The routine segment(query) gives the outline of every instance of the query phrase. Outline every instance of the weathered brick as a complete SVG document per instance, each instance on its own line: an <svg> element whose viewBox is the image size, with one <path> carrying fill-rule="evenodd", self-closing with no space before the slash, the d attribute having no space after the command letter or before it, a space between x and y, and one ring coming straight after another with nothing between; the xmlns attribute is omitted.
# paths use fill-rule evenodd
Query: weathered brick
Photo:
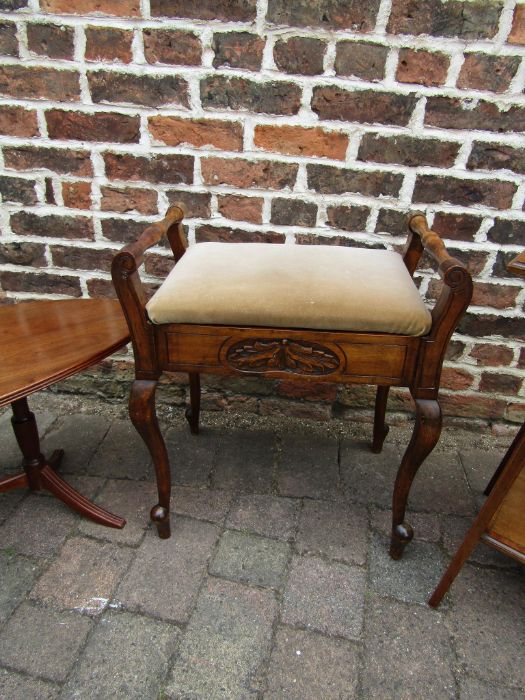
<svg viewBox="0 0 525 700"><path fill-rule="evenodd" d="M402 48L399 52L398 66L396 73L396 78L399 82L406 83L412 83L430 86L437 86L441 85L445 82L450 61L447 55L440 53L421 50L415 50L406 48Z"/></svg>
<svg viewBox="0 0 525 700"><path fill-rule="evenodd" d="M337 43L335 63L334 66L336 74L346 76L352 76L370 81L383 80L386 60L388 53L388 47L366 42L342 41Z"/></svg>
<svg viewBox="0 0 525 700"><path fill-rule="evenodd" d="M367 207L358 205L354 206L334 205L327 207L327 224L332 227L348 231L364 231L367 219L371 210Z"/></svg>
<svg viewBox="0 0 525 700"><path fill-rule="evenodd" d="M231 77L224 75L213 75L201 80L200 85L201 101L204 108L241 110L280 115L294 115L300 110L301 88L295 83L283 81L256 82L240 77Z"/></svg>
<svg viewBox="0 0 525 700"><path fill-rule="evenodd" d="M515 56L495 56L479 53L471 53L465 55L465 59L458 78L457 87L482 90L488 90L499 93L507 90L520 64L521 57Z"/></svg>
<svg viewBox="0 0 525 700"><path fill-rule="evenodd" d="M511 31L507 39L508 43L512 44L525 45L525 6L518 4L514 9L513 19Z"/></svg>
<svg viewBox="0 0 525 700"><path fill-rule="evenodd" d="M47 169L58 173L82 176L92 176L92 168L89 151L56 148L24 147L4 147L4 159L6 167L18 170L24 170Z"/></svg>
<svg viewBox="0 0 525 700"><path fill-rule="evenodd" d="M256 71L260 69L262 61L263 52L265 44L265 40L258 35L248 32L227 32L213 34L212 48L215 54L212 65L216 68L225 66L233 68L239 68Z"/></svg>
<svg viewBox="0 0 525 700"><path fill-rule="evenodd" d="M334 131L330 132L319 127L307 128L299 126L292 126L256 125L254 132L254 145L265 150L294 155L322 157L344 160L348 144L348 136Z"/></svg>
<svg viewBox="0 0 525 700"><path fill-rule="evenodd" d="M106 142L127 143L138 143L140 139L140 117L110 112L86 113L55 109L46 112L46 121L50 138Z"/></svg>
<svg viewBox="0 0 525 700"><path fill-rule="evenodd" d="M110 15L122 17L140 17L140 0L76 0L75 4L67 0L42 0L41 5L42 10L46 12L58 14L77 14L81 15L92 14L97 14Z"/></svg>
<svg viewBox="0 0 525 700"><path fill-rule="evenodd" d="M445 415L464 417L471 418L473 417L492 420L496 419L500 421L506 406L505 400L484 396L478 392L476 393L459 393L454 394L444 393L440 394L440 405Z"/></svg>
<svg viewBox="0 0 525 700"><path fill-rule="evenodd" d="M513 350L503 345L486 344L482 343L474 346L468 355L476 360L478 365L485 366L493 366L509 365L513 358Z"/></svg>
<svg viewBox="0 0 525 700"><path fill-rule="evenodd" d="M447 142L436 139L423 139L407 136L395 136L389 137L378 134L368 133L363 135L360 145L358 155L358 160L386 163L398 163L403 165L414 166L427 165L437 167L452 167L460 147L460 143Z"/></svg>
<svg viewBox="0 0 525 700"><path fill-rule="evenodd" d="M292 381L280 380L277 386L277 393L288 398L300 399L310 401L324 401L333 402L337 396L337 385L331 383ZM323 244L321 240L318 244ZM304 234L308 236L312 234Z"/></svg>
<svg viewBox="0 0 525 700"><path fill-rule="evenodd" d="M481 223L481 218L477 216L469 214L454 214L441 212L437 212L435 216L432 228L442 237L447 239L472 241Z"/></svg>
<svg viewBox="0 0 525 700"><path fill-rule="evenodd" d="M0 105L0 134L22 137L28 137L37 136L39 132L36 111L16 106Z"/></svg>
<svg viewBox="0 0 525 700"><path fill-rule="evenodd" d="M515 220L508 220L497 218L487 234L489 240L499 244L510 244L525 245L525 221Z"/></svg>
<svg viewBox="0 0 525 700"><path fill-rule="evenodd" d="M456 36L465 39L473 39L492 38L497 32L500 14L503 6L503 2L496 0L487 3L482 0L475 0L471 2L462 2L458 0L454 0L444 3L439 0L394 0L387 28L388 32L396 34L430 34L436 36L452 37Z"/></svg>
<svg viewBox="0 0 525 700"><path fill-rule="evenodd" d="M519 338L525 340L525 318L519 317L507 317L498 315L486 314L476 314L467 312L458 325L458 332L466 335L470 335L476 337L483 337L498 336Z"/></svg>
<svg viewBox="0 0 525 700"><path fill-rule="evenodd" d="M90 298L116 298L116 294L114 286L111 280L107 279L100 279L92 278L87 281L87 287Z"/></svg>
<svg viewBox="0 0 525 700"><path fill-rule="evenodd" d="M468 169L482 169L486 170L507 169L521 174L525 174L525 148L517 148L503 144L480 142L474 142L470 156L467 165Z"/></svg>
<svg viewBox="0 0 525 700"><path fill-rule="evenodd" d="M125 219L110 218L101 220L102 231L104 238L112 241L124 243L129 243L137 239L148 225L147 223L135 221L132 219Z"/></svg>
<svg viewBox="0 0 525 700"><path fill-rule="evenodd" d="M497 284L499 285L481 282L477 282L474 286L472 304L482 306L491 306L495 308L502 309L510 308L514 307L518 293L521 291L521 287Z"/></svg>
<svg viewBox="0 0 525 700"><path fill-rule="evenodd" d="M57 70L50 68L19 65L5 65L0 67L0 93L20 99L44 99L62 101L76 101L80 98L79 76L77 71L69 70Z"/></svg>
<svg viewBox="0 0 525 700"><path fill-rule="evenodd" d="M36 181L16 177L2 176L0 178L0 191L3 203L14 202L29 205L35 204L37 200L35 189Z"/></svg>
<svg viewBox="0 0 525 700"><path fill-rule="evenodd" d="M74 51L74 28L61 25L34 23L27 23L27 32L28 46L29 50L39 55L47 56L51 58L62 59L72 59Z"/></svg>
<svg viewBox="0 0 525 700"><path fill-rule="evenodd" d="M89 61L120 61L124 63L129 63L132 59L132 50L133 32L129 30L120 29L112 27L103 27L89 26L85 28L86 40L85 58Z"/></svg>
<svg viewBox="0 0 525 700"><path fill-rule="evenodd" d="M0 244L0 263L4 264L7 263L35 267L45 267L47 264L45 254L45 245L38 243L33 243L25 242L8 242Z"/></svg>
<svg viewBox="0 0 525 700"><path fill-rule="evenodd" d="M374 196L387 195L396 196L399 192L403 178L402 175L386 172L365 172L338 168L326 165L310 164L307 167L308 187L324 194L343 194L349 192L356 192L366 195Z"/></svg>
<svg viewBox="0 0 525 700"><path fill-rule="evenodd" d="M279 39L274 46L273 56L277 68L285 73L305 75L317 75L323 73L323 62L326 49L326 43L320 39L308 37L293 37L286 39Z"/></svg>
<svg viewBox="0 0 525 700"><path fill-rule="evenodd" d="M515 275L509 272L507 268L508 264L515 256L515 252L507 252L499 250L497 254L496 260L494 264L492 272L492 276L498 277L513 278L515 279Z"/></svg>
<svg viewBox="0 0 525 700"><path fill-rule="evenodd" d="M211 214L210 204L211 202L211 196L209 192L204 193L198 192L192 192L176 190L170 190L166 192L170 204L182 203L185 211L185 218L209 218Z"/></svg>
<svg viewBox="0 0 525 700"><path fill-rule="evenodd" d="M158 210L157 203L158 198L155 190L143 188L106 186L101 186L101 211L113 211L121 213L126 213L132 211L136 211L141 214L156 214Z"/></svg>
<svg viewBox="0 0 525 700"><path fill-rule="evenodd" d="M500 109L496 103L479 100L474 107L470 101L464 102L458 98L436 96L427 98L425 117L425 124L442 128L459 129L477 129L489 131L506 133L516 131L525 131L525 108L517 105Z"/></svg>
<svg viewBox="0 0 525 700"><path fill-rule="evenodd" d="M158 76L129 74L111 71L88 71L88 81L93 102L128 103L156 107L166 105L188 106L188 89L186 81L179 76L169 75Z"/></svg>
<svg viewBox="0 0 525 700"><path fill-rule="evenodd" d="M355 247L355 242L351 239L341 236L332 236L310 233L297 233L295 237L297 244L304 245L329 245L338 246Z"/></svg>
<svg viewBox="0 0 525 700"><path fill-rule="evenodd" d="M466 178L444 177L433 175L419 175L416 180L413 198L413 202L430 203L438 203L443 201L460 205L482 204L500 209L508 209L511 205L513 196L517 188L514 183L495 180L470 180Z"/></svg>
<svg viewBox="0 0 525 700"><path fill-rule="evenodd" d="M75 276L62 276L45 273L28 273L5 271L0 271L0 283L5 291L16 292L28 292L34 294L57 294L76 297L82 297L79 278Z"/></svg>
<svg viewBox="0 0 525 700"><path fill-rule="evenodd" d="M271 204L271 222L278 225L315 226L317 213L317 205L313 203L294 199L280 198L274 198Z"/></svg>
<svg viewBox="0 0 525 700"><path fill-rule="evenodd" d="M141 180L163 183L174 184L182 183L189 184L193 183L193 174L194 158L188 155L168 154L158 154L151 157L139 156L117 153L105 153L104 157L106 172L109 179L134 181Z"/></svg>
<svg viewBox="0 0 525 700"><path fill-rule="evenodd" d="M241 159L224 159L216 157L209 157L202 160L201 165L202 176L205 184L214 185L230 185L235 187L246 188L253 187L267 189L277 189L292 188L295 183L298 166L294 164L268 161L262 160L252 161Z"/></svg>
<svg viewBox="0 0 525 700"><path fill-rule="evenodd" d="M370 2L364 3L357 0L297 0L293 3L286 0L270 0L268 6L267 21L275 24L304 27L308 26L329 29L348 29L365 32L373 30L380 0L370 0Z"/></svg>
<svg viewBox="0 0 525 700"><path fill-rule="evenodd" d="M17 31L16 24L13 22L4 21L0 23L0 55L17 57L19 55L18 46Z"/></svg>
<svg viewBox="0 0 525 700"><path fill-rule="evenodd" d="M144 53L147 61L152 64L159 63L177 65L200 65L202 54L202 48L200 40L198 36L192 32L176 30L151 28L143 30L144 48Z"/></svg>
<svg viewBox="0 0 525 700"><path fill-rule="evenodd" d="M62 194L64 206L77 209L89 210L91 207L91 183L89 182L77 181L79 182L62 182Z"/></svg>
<svg viewBox="0 0 525 700"><path fill-rule="evenodd" d="M202 0L197 3L189 3L185 0L151 0L151 16L179 17L193 19L233 21L251 21L255 19L256 13L256 0Z"/></svg>
<svg viewBox="0 0 525 700"><path fill-rule="evenodd" d="M3 11L14 11L26 7L28 3L28 0L2 0L1 6Z"/></svg>
<svg viewBox="0 0 525 700"><path fill-rule="evenodd" d="M405 212L388 209L380 209L376 223L375 232L382 231L388 232L393 235L408 235L408 227L407 223L408 219L408 214Z"/></svg>
<svg viewBox="0 0 525 700"><path fill-rule="evenodd" d="M336 86L319 86L314 88L311 106L313 111L322 119L341 120L362 123L377 123L403 126L407 125L416 102L415 95L401 95L369 90L344 90Z"/></svg>
<svg viewBox="0 0 525 700"><path fill-rule="evenodd" d="M264 200L259 197L249 197L233 195L218 195L218 209L222 216L229 219L258 223L262 223L262 208Z"/></svg>
<svg viewBox="0 0 525 700"><path fill-rule="evenodd" d="M54 266L74 269L89 270L97 270L109 272L111 268L111 263L116 251L109 249L83 248L76 247L63 246L51 246L52 261Z"/></svg>
<svg viewBox="0 0 525 700"><path fill-rule="evenodd" d="M92 240L94 236L92 220L84 216L80 217L62 216L53 214L43 215L38 215L32 212L26 211L20 211L11 215L11 227L14 232L19 234L74 239L85 239Z"/></svg>
<svg viewBox="0 0 525 700"><path fill-rule="evenodd" d="M218 227L206 224L197 226L195 235L197 242L251 242L278 243L284 243L285 239L285 234L274 232L264 232L248 231L240 229L232 229L225 227Z"/></svg>
<svg viewBox="0 0 525 700"><path fill-rule="evenodd" d="M170 273L174 266L174 262L173 257L168 257L152 253L148 253L145 258L145 271L149 274L164 279Z"/></svg>
<svg viewBox="0 0 525 700"><path fill-rule="evenodd" d="M480 379L479 390L484 392L511 395L517 395L522 383L522 378L514 375L501 373L483 372Z"/></svg>
<svg viewBox="0 0 525 700"><path fill-rule="evenodd" d="M205 119L185 119L174 116L154 116L149 118L149 129L154 139L170 146L174 146L185 143L198 147L211 146L228 151L241 151L243 146L243 129L241 123L232 121Z"/></svg>

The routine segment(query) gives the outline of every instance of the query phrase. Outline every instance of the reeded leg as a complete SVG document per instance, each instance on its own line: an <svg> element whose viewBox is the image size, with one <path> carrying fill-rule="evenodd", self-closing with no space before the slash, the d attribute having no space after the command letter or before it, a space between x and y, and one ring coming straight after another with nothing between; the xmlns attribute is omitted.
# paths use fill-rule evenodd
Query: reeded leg
<svg viewBox="0 0 525 700"><path fill-rule="evenodd" d="M26 397L12 402L11 406L13 415L11 420L16 439L24 458L24 469L27 476L27 480L29 487L33 490L41 490L42 486L40 476L41 468L46 464L45 459L40 450L40 444L37 426L34 414L30 411Z"/></svg>
<svg viewBox="0 0 525 700"><path fill-rule="evenodd" d="M189 373L190 397L190 405L185 412L185 416L188 421L190 428L191 434L199 434L199 428L200 402L201 395L200 380L200 373Z"/></svg>
<svg viewBox="0 0 525 700"><path fill-rule="evenodd" d="M166 539L170 537L170 502L171 484L170 469L167 451L158 423L155 406L155 393L157 385L157 380L135 380L132 385L129 402L129 413L132 422L144 441L152 457L156 473L159 503L151 509L151 518L157 527L159 538Z"/></svg>
<svg viewBox="0 0 525 700"><path fill-rule="evenodd" d="M392 512L392 529L390 555L393 559L401 558L404 548L411 540L413 536L412 527L404 521L408 497L413 480L419 468L436 444L440 435L442 422L440 405L437 400L431 400L415 399L416 409L416 419L412 437L401 462L397 475L394 488Z"/></svg>
<svg viewBox="0 0 525 700"><path fill-rule="evenodd" d="M390 386L377 386L373 433L373 438L371 450L375 453L380 453L382 449L384 441L389 431L389 427L385 423L385 417L388 397Z"/></svg>

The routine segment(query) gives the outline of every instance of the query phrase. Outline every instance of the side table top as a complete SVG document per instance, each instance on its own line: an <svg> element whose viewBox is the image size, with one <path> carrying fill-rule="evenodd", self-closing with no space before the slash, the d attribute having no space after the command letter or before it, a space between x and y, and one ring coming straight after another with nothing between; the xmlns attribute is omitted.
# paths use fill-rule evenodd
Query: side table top
<svg viewBox="0 0 525 700"><path fill-rule="evenodd" d="M118 301L106 299L74 299L70 300L24 302L0 307L0 407L50 385L98 362L125 345L129 340L129 332Z"/></svg>

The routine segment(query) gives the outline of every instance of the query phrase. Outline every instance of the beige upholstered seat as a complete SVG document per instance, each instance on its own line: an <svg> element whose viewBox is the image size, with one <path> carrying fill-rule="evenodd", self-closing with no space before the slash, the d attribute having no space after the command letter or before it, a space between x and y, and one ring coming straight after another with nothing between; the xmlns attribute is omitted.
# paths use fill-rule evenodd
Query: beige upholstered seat
<svg viewBox="0 0 525 700"><path fill-rule="evenodd" d="M150 321L156 324L171 323L210 324L236 326L256 326L373 332L418 336L426 334L431 326L431 318L399 254L390 251L330 246L313 246L248 243L201 243L190 247L146 306Z"/></svg>

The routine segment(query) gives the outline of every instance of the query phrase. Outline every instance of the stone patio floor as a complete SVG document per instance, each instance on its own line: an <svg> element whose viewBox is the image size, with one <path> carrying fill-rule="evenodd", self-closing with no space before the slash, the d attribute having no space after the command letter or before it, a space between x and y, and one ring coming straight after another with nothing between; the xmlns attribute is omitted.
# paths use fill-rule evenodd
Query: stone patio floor
<svg viewBox="0 0 525 700"><path fill-rule="evenodd" d="M174 472L172 538L161 542L149 524L149 509L156 502L152 468L145 449L126 419L124 408L62 395L40 394L32 400L46 452L61 446L67 451L61 471L72 485L129 521L122 531L104 528L81 519L49 495L14 491L0 496L0 693L2 700L68 698L300 699L395 698L525 699L525 579L523 567L480 544L437 612L425 603L482 500L481 491L502 456L506 442L464 430L445 428L441 444L418 473L410 503L417 536L399 563L388 558L389 507L394 476L409 430L393 427L381 456L368 449L371 425L322 425L280 417L275 419L204 413L200 437L191 436L180 413L174 415L165 428ZM0 415L3 472L16 470L20 460L7 413Z"/></svg>

